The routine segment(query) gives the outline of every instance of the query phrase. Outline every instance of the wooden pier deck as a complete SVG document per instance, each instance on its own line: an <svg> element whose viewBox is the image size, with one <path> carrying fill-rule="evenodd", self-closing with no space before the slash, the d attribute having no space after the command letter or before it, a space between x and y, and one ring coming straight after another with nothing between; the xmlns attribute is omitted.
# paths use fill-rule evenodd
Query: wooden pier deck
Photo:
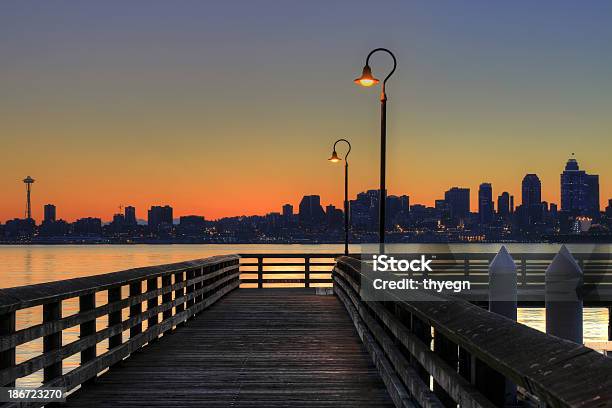
<svg viewBox="0 0 612 408"><path fill-rule="evenodd" d="M243 407L341 407L392 407L393 403L369 355L359 338L351 320L336 296L317 296L312 289L238 289L230 293L173 333L162 337L99 377L94 385L86 385L69 398L64 407L166 407L170 406Z"/></svg>

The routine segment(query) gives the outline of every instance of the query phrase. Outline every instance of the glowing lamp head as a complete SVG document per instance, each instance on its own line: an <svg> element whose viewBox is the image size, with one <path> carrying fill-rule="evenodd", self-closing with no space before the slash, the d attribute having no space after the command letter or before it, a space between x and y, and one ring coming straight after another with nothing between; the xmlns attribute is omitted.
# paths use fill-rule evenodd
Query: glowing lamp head
<svg viewBox="0 0 612 408"><path fill-rule="evenodd" d="M334 150L331 157L328 160L331 162L336 163L341 161L341 160L338 156L336 151Z"/></svg>
<svg viewBox="0 0 612 408"><path fill-rule="evenodd" d="M355 79L354 82L359 85L366 87L370 87L379 83L379 80L372 76L371 67L370 69L369 65L365 65L363 69L362 74L359 78Z"/></svg>

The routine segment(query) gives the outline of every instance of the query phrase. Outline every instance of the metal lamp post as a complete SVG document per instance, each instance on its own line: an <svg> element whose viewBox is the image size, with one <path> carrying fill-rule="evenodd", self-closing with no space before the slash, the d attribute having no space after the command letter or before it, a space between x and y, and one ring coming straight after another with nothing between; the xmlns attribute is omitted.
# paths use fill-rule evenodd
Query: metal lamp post
<svg viewBox="0 0 612 408"><path fill-rule="evenodd" d="M393 59L393 68L383 81L380 100L381 102L381 149L380 172L379 214L379 252L384 253L385 234L386 184L385 178L386 174L386 110L387 96L385 90L387 81L395 71L397 64L396 58L392 52L385 48L376 48L367 55L366 62L361 76L353 81L357 84L366 87L370 87L381 82L373 76L369 63L370 58L375 52L382 51L388 53Z"/></svg>
<svg viewBox="0 0 612 408"><path fill-rule="evenodd" d="M336 145L340 142L345 142L348 146L348 150L344 157L345 165L345 171L344 194L344 221L345 243L345 247L344 251L345 255L349 255L349 250L348 246L349 240L349 213L348 190L348 162L347 158L350 153L351 149L351 145L349 141L345 139L339 139L334 143L333 148L332 156L328 160L335 163L340 162L342 159L339 158L336 150Z"/></svg>

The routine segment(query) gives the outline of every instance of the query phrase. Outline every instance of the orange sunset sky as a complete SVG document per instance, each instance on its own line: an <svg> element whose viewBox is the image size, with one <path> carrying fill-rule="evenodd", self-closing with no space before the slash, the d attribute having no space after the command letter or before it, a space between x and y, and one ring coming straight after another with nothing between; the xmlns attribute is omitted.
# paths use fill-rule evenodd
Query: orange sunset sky
<svg viewBox="0 0 612 408"><path fill-rule="evenodd" d="M36 179L33 189L33 217L40 222L44 203L56 204L59 217L71 221L78 217L96 216L108 221L121 205L133 205L142 219L151 205L172 204L176 215L199 214L208 218L279 211L283 203L298 204L302 194L321 194L323 204L342 205L342 166L328 163L332 143L340 137L352 140L350 195L378 186L379 128L379 88L361 89L351 82L361 71L367 51L382 45L395 51L399 66L388 85L388 194L409 194L412 203L431 205L451 186L470 187L473 210L477 209L477 189L480 182L491 182L495 199L503 191L509 191L520 205L520 181L526 173L537 173L542 182L544 200L559 203L559 174L573 151L582 169L599 175L602 210L612 196L612 55L608 46L612 31L606 19L611 7L596 3L589 5L560 1L554 9L522 1L494 5L479 0L469 4L385 1L388 11L383 23L339 2L325 2L325 12L309 3L263 1L207 6L202 2L151 2L147 9L121 2L54 4L19 2L3 4L0 13L0 142L0 221L24 216L25 188L21 180L29 175ZM371 62L375 76L383 77L391 65L387 55L376 55Z"/></svg>

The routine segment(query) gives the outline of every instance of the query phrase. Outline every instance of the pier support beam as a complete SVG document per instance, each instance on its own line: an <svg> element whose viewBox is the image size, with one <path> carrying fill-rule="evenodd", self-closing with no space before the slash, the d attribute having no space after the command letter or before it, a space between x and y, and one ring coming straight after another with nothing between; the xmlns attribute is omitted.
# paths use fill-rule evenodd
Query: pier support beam
<svg viewBox="0 0 612 408"><path fill-rule="evenodd" d="M580 290L583 284L583 272L567 248L563 245L547 269L545 279L546 333L581 344L583 343L583 302Z"/></svg>

